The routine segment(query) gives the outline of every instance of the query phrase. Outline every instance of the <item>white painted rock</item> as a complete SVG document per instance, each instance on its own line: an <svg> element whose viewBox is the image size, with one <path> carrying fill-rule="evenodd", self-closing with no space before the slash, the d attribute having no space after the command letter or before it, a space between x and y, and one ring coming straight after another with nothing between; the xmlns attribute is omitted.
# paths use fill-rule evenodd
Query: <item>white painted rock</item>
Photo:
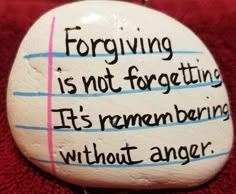
<svg viewBox="0 0 236 194"><path fill-rule="evenodd" d="M215 61L204 44L187 28L173 19L159 12L143 7L122 2L88 2L84 1L66 5L53 10L45 14L34 24L25 37L18 51L9 80L7 103L9 121L13 136L19 148L26 158L40 168L63 180L79 185L91 187L131 188L181 188L194 186L204 183L218 173L227 160L232 144L232 124L226 90Z"/></svg>

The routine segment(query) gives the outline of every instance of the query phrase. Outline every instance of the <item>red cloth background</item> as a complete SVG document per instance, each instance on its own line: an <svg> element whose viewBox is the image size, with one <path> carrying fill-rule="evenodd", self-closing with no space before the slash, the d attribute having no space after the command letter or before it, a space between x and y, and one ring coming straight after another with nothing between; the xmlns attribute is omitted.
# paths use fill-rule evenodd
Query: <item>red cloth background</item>
<svg viewBox="0 0 236 194"><path fill-rule="evenodd" d="M23 157L16 147L12 138L8 124L6 114L6 92L7 82L11 67L18 48L23 37L34 21L41 15L52 8L70 1L71 0L36 0L38 1L25 0L19 1L15 0L0 0L0 97L0 193L83 193L81 187L69 184L57 179L35 167ZM218 63L227 88L230 100L232 115L234 122L236 121L236 32L236 6L235 1L231 0L224 1L220 0L210 0L206 1L192 0L181 1L167 0L152 0L148 4L148 6L164 12L180 21L194 31L206 44ZM153 194L160 193L185 193L200 194L211 193L215 194L228 193L236 193L236 150L234 145L229 160L221 172L212 180L206 184L197 188L176 190L129 191L133 194L149 193ZM98 193L102 194L109 193L124 193L120 190L102 189L88 189L89 193ZM139 3L137 0L132 0L132 2Z"/></svg>

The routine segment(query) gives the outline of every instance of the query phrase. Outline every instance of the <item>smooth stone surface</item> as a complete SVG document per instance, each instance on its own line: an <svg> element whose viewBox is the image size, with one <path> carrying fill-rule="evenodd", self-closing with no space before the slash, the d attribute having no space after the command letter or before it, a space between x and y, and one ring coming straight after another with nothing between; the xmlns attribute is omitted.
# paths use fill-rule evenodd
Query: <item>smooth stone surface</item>
<svg viewBox="0 0 236 194"><path fill-rule="evenodd" d="M24 38L17 54L9 79L7 102L8 116L13 136L17 145L26 158L40 168L63 180L79 185L93 187L134 188L183 188L199 185L207 181L219 172L227 160L232 144L233 133L228 100L226 90L215 61L204 44L187 28L173 19L159 12L143 7L122 2L88 2L84 1L66 5L48 12L35 23Z"/></svg>

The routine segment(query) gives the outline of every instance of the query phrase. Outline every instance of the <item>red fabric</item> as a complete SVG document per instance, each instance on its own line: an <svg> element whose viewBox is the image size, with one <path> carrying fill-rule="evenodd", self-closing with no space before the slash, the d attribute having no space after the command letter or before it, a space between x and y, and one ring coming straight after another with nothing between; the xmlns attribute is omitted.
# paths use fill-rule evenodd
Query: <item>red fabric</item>
<svg viewBox="0 0 236 194"><path fill-rule="evenodd" d="M57 179L35 167L22 156L16 147L10 132L6 116L6 93L7 81L14 58L21 41L23 37L34 21L41 15L52 8L70 1L71 0L41 0L36 1L26 0L22 1L12 0L0 0L0 91L0 185L0 193L83 193L80 187L69 184ZM236 59L235 55L236 47L236 6L233 0L224 1L218 0L206 1L192 0L184 1L162 0L151 0L147 5L163 12L175 18L193 30L206 44L212 53L220 67L228 92L231 104L232 116L235 123L236 117ZM192 193L196 194L211 193L217 194L226 193L236 193L236 150L234 145L229 160L223 169L213 180L202 186L193 189L171 190L133 191L129 193ZM87 189L91 193L116 193L121 192L116 190L102 189ZM140 3L137 0L131 2Z"/></svg>

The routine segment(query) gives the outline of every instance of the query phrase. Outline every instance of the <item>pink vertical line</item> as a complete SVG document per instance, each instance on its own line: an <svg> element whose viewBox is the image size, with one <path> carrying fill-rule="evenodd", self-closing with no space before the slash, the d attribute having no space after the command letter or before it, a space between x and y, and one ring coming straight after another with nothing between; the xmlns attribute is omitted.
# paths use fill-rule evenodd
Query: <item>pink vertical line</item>
<svg viewBox="0 0 236 194"><path fill-rule="evenodd" d="M55 168L54 158L53 151L53 139L52 120L52 116L51 112L52 106L52 90L53 72L53 37L54 31L55 17L53 17L51 25L50 32L48 48L48 87L47 106L47 118L48 136L48 146L49 158L51 166L51 173L54 174L56 173Z"/></svg>

